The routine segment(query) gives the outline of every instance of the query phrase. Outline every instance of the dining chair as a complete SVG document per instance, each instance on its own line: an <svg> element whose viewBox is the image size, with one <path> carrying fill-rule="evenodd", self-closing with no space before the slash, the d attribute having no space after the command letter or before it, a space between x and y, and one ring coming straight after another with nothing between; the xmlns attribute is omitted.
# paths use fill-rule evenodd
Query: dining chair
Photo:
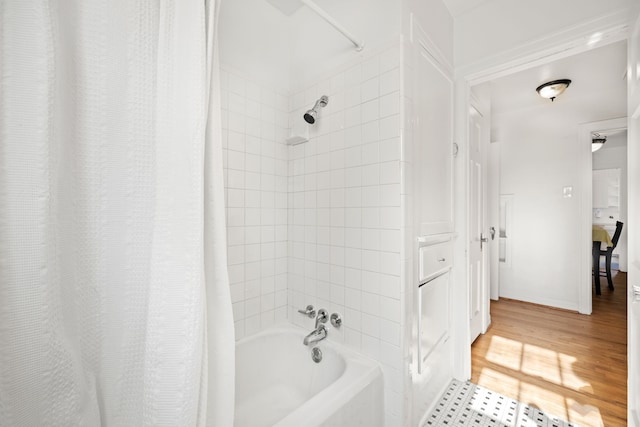
<svg viewBox="0 0 640 427"><path fill-rule="evenodd" d="M616 224L616 228L614 234L612 238L612 246L607 246L606 250L598 249L598 261L601 256L605 256L605 260L606 274L609 289L613 290L614 288L611 273L611 264L612 254L617 245L623 227L623 223L617 220ZM599 261L597 268L599 273ZM604 276L601 272L599 276Z"/></svg>

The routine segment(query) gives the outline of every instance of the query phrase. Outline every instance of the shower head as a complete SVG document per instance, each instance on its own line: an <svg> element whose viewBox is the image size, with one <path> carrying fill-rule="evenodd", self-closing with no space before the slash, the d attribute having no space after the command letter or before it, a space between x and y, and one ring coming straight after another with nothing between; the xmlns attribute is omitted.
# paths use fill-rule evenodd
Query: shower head
<svg viewBox="0 0 640 427"><path fill-rule="evenodd" d="M313 108L307 111L304 115L304 120L310 124L314 124L318 113L319 108L325 107L328 103L328 98L325 94L319 99L317 100Z"/></svg>

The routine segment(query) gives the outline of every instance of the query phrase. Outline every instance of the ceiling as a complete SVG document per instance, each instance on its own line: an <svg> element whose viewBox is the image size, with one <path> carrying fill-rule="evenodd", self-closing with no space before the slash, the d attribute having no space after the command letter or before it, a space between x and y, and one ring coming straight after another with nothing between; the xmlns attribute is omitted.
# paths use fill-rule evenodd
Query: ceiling
<svg viewBox="0 0 640 427"><path fill-rule="evenodd" d="M489 0L443 0L446 6L451 14L454 18L470 10L471 10L488 1Z"/></svg>
<svg viewBox="0 0 640 427"><path fill-rule="evenodd" d="M491 96L492 132L492 141L515 138L526 133L540 133L541 129L551 135L562 137L574 137L580 124L622 117L626 117L626 41L621 41L601 47L576 55L496 79L488 83ZM563 78L571 79L572 83L566 91L552 102L539 96L535 90L539 85L548 81Z"/></svg>

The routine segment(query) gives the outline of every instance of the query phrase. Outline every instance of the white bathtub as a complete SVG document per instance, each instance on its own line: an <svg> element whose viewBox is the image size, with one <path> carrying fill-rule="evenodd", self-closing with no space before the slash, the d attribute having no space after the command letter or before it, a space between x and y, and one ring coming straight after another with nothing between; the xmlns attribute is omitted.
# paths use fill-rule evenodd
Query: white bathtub
<svg viewBox="0 0 640 427"><path fill-rule="evenodd" d="M320 363L315 363L311 357L311 346L303 346L303 336L309 332L292 325L280 325L237 342L236 347L236 392L235 427L295 427L334 426L338 427L365 426L379 427L383 425L383 385L381 369L376 362L331 341L331 328L328 338L316 344L324 355Z"/></svg>

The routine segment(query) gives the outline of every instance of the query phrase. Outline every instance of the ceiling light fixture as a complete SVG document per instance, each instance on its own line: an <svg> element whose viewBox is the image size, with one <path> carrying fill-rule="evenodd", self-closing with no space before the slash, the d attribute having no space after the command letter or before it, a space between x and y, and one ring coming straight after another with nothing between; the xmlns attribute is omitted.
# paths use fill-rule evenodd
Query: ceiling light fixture
<svg viewBox="0 0 640 427"><path fill-rule="evenodd" d="M607 137L605 136L601 136L600 134L596 133L592 136L592 153L598 150L603 146L607 139Z"/></svg>
<svg viewBox="0 0 640 427"><path fill-rule="evenodd" d="M561 79L557 80L554 80L543 84L537 87L536 90L541 97L549 99L553 102L555 98L564 92L567 87L571 84L571 80L567 79Z"/></svg>

